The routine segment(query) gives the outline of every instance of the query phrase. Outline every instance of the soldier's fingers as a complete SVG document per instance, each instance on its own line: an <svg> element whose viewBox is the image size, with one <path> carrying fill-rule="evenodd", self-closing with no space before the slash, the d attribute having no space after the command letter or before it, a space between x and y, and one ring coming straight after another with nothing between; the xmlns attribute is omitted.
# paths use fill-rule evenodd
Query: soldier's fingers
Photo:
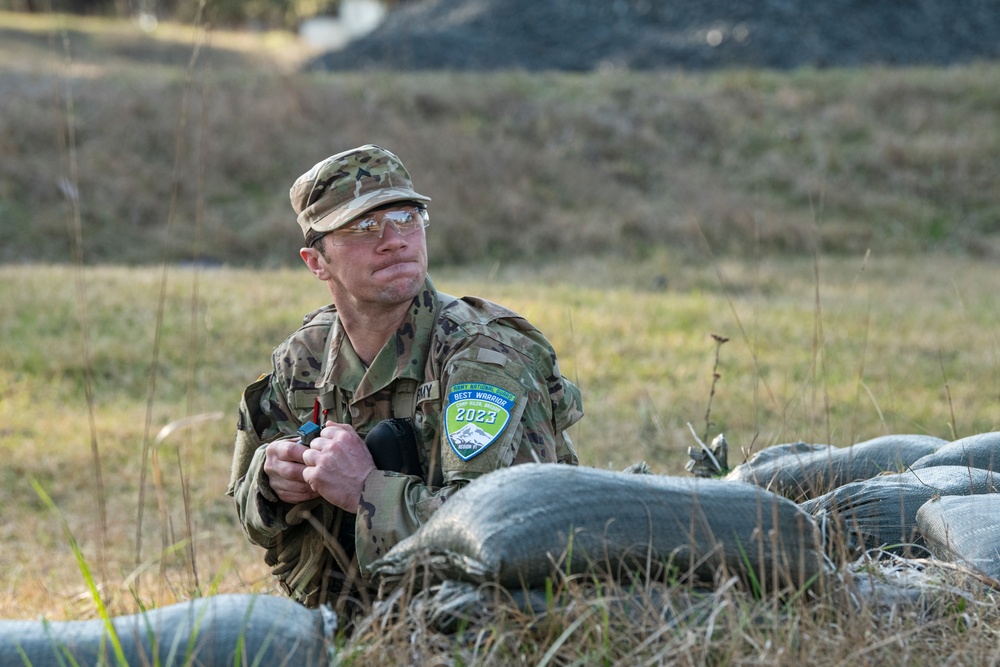
<svg viewBox="0 0 1000 667"><path fill-rule="evenodd" d="M305 465L299 462L293 462L282 460L278 458L266 457L264 464L264 469L272 483L272 487L275 479L276 478L302 483L302 475Z"/></svg>
<svg viewBox="0 0 1000 667"><path fill-rule="evenodd" d="M317 457L318 451L310 448L302 453L302 463L306 466L315 466L317 462Z"/></svg>
<svg viewBox="0 0 1000 667"><path fill-rule="evenodd" d="M344 436L351 437L359 437L353 427L348 424L339 424L328 421L320 433L321 437L329 439L333 439Z"/></svg>
<svg viewBox="0 0 1000 667"><path fill-rule="evenodd" d="M324 428L320 437L315 439L311 444L311 449L326 452L337 453L365 447L364 442L352 426L336 424Z"/></svg>
<svg viewBox="0 0 1000 667"><path fill-rule="evenodd" d="M302 454L309 449L296 440L286 439L274 441L268 444L266 453L268 458L273 458L284 461L288 461L298 463L303 463Z"/></svg>
<svg viewBox="0 0 1000 667"><path fill-rule="evenodd" d="M295 503L306 501L316 497L316 493L306 482L302 481L297 482L285 479L278 478L271 480L271 488L280 499L286 502Z"/></svg>
<svg viewBox="0 0 1000 667"><path fill-rule="evenodd" d="M303 462L305 466L304 472L312 468L321 467L329 467L331 463L335 464L338 457L337 443L327 440L322 442L318 439L313 443L320 443L320 448L313 448L303 453Z"/></svg>
<svg viewBox="0 0 1000 667"><path fill-rule="evenodd" d="M280 493L301 493L308 492L310 488L307 482L302 479L297 480L275 476L269 478L269 482L272 489Z"/></svg>

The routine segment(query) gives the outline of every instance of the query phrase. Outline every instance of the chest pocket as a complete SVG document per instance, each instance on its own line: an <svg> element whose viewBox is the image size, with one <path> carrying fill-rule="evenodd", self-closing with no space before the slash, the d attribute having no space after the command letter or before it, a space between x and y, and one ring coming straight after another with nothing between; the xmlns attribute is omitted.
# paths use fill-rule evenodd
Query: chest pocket
<svg viewBox="0 0 1000 667"><path fill-rule="evenodd" d="M315 389L301 389L293 392L289 406L295 410L296 416L300 423L304 423L312 419L316 399L319 395L319 391Z"/></svg>
<svg viewBox="0 0 1000 667"><path fill-rule="evenodd" d="M520 445L520 423L528 398L531 385L523 364L499 352L487 349L470 349L455 355L446 367L443 387L441 424L444 430L442 441L442 461L445 480L471 478L511 464Z"/></svg>

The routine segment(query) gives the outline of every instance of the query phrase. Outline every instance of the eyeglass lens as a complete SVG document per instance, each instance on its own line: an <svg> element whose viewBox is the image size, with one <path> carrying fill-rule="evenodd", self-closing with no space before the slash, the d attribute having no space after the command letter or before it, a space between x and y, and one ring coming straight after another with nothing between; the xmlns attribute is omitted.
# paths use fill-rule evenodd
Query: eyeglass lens
<svg viewBox="0 0 1000 667"><path fill-rule="evenodd" d="M331 235L335 245L344 245L373 243L383 238L386 226L390 224L400 236L407 236L426 226L427 217L422 209L386 211L381 214L381 221L373 217L366 218L343 229L334 231Z"/></svg>

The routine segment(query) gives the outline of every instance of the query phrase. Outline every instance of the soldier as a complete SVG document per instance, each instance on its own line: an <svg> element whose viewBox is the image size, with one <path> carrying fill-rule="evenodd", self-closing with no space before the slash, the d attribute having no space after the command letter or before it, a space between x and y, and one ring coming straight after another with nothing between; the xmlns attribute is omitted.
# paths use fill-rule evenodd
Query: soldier
<svg viewBox="0 0 1000 667"><path fill-rule="evenodd" d="M416 531L446 499L475 478L502 467L528 462L578 463L567 429L583 416L579 389L561 375L551 343L533 326L508 308L474 297L455 298L437 291L427 275L426 237L428 197L417 193L399 157L379 146L367 145L326 158L294 182L289 197L306 241L299 254L311 272L328 286L333 303L307 316L304 325L273 351L272 370L245 389L241 406L229 494L235 497L239 518L250 541L266 549L265 557L286 593L310 606L347 597L354 588L362 589L369 566L402 539ZM313 441L297 432L310 422L320 425Z"/></svg>

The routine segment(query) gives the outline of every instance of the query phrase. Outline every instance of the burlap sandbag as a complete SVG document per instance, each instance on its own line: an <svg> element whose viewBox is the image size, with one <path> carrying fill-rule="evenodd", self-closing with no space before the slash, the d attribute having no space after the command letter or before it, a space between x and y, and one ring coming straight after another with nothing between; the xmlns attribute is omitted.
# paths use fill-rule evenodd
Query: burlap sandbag
<svg viewBox="0 0 1000 667"><path fill-rule="evenodd" d="M916 516L917 525L929 549L936 558L961 563L995 580L1000 584L1000 493L968 496L946 496L932 499L920 506Z"/></svg>
<svg viewBox="0 0 1000 667"><path fill-rule="evenodd" d="M713 584L718 576L736 575L766 590L798 588L812 581L821 572L822 561L817 528L813 520L794 503L756 486L737 482L623 473L553 464L525 464L504 469L479 478L447 501L418 532L400 543L373 565L374 576L389 583L418 567L433 580L495 581L509 589L534 588L558 572L571 574L601 572L616 576L631 576L638 572L691 578Z"/></svg>
<svg viewBox="0 0 1000 667"><path fill-rule="evenodd" d="M913 463L912 468L917 469L948 465L965 466L1000 471L1000 432L989 432L965 437L942 446L933 453L919 459Z"/></svg>
<svg viewBox="0 0 1000 667"><path fill-rule="evenodd" d="M946 444L945 440L931 436L911 434L897 434L878 437L846 447L836 447L824 444L797 443L777 445L762 450L746 462L732 469L724 479L753 483L798 502L819 496L847 483L868 479L885 472L901 472L909 465Z"/></svg>
<svg viewBox="0 0 1000 667"><path fill-rule="evenodd" d="M201 598L133 615L114 617L112 622L127 665L195 666L214 666L251 664L300 666L327 664L336 626L335 618L320 610L310 610L287 598L239 594ZM65 665L119 665L121 660L114 649L103 620L77 621L0 621L0 666L29 664L35 667L55 667Z"/></svg>
<svg viewBox="0 0 1000 667"><path fill-rule="evenodd" d="M817 498L801 503L802 508L813 515L828 518L827 524L839 526L840 531L830 534L834 540L841 538L844 546L851 550L867 550L880 549L905 555L926 555L925 544L916 522L917 510L934 496L955 496L994 493L1000 488L1000 478L989 471L958 466L942 466L876 477L868 480L847 484Z"/></svg>

